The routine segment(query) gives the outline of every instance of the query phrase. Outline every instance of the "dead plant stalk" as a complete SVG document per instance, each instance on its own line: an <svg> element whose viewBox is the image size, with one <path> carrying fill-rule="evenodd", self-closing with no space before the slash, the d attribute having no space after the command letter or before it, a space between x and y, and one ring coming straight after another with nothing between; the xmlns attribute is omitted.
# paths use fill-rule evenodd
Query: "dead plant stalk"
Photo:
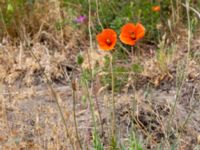
<svg viewBox="0 0 200 150"><path fill-rule="evenodd" d="M76 136L77 139L81 150L83 149L82 146L78 132L78 129L76 117L76 81L74 80L73 79L71 85L72 87L73 102L73 115L75 128Z"/></svg>
<svg viewBox="0 0 200 150"><path fill-rule="evenodd" d="M51 93L54 98L59 111L59 113L61 117L63 123L65 127L66 134L70 141L71 147L72 145L73 150L75 150L75 149L72 138L71 137L68 130L68 126L67 125L64 117L64 113L62 111L61 107L59 103L59 99L58 95L54 89L53 88L51 82L48 78L45 72L44 75L44 76L46 80L46 83L48 87L49 88ZM32 56L38 64L41 69L42 67L42 66L39 61L38 59L32 50L30 46L30 44L27 44L30 52ZM28 43L30 42L26 41Z"/></svg>
<svg viewBox="0 0 200 150"><path fill-rule="evenodd" d="M92 86L91 85L92 89L94 86L92 85L94 84L93 81L94 78L93 71L91 63L91 60L90 53L93 49L92 35L91 28L91 0L88 0L89 9L88 12L88 17L89 15L88 20L89 20L88 23L89 41L90 39L90 48L91 49L87 50L87 55L89 64L89 68L91 72L92 84L91 82ZM100 108L98 102L97 94L95 92L94 97L95 95L95 100L96 104L99 117L101 126L102 133L103 131L103 127L101 113ZM90 106L93 107L93 103L92 103L90 95L88 95L89 100L90 102ZM99 23L101 26L103 28L100 21L99 17L98 15L98 19ZM97 13L98 11L98 1L96 1L97 9ZM86 87L88 92L89 92L88 86ZM94 108L91 108L91 112L93 109ZM81 67L82 71L83 73L83 70ZM95 117L94 120L95 122ZM92 91L94 90L90 90Z"/></svg>

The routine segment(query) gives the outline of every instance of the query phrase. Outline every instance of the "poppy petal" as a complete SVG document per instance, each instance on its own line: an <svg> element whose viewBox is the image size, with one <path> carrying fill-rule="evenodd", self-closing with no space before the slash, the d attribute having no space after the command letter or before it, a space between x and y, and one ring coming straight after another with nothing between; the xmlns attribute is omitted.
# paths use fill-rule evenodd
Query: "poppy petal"
<svg viewBox="0 0 200 150"><path fill-rule="evenodd" d="M121 30L122 33L130 34L130 33L135 31L136 26L132 23L128 23L122 27Z"/></svg>
<svg viewBox="0 0 200 150"><path fill-rule="evenodd" d="M135 45L135 40L132 40L129 35L125 34L120 34L120 36L119 37L121 41L125 44L132 45L132 46Z"/></svg>
<svg viewBox="0 0 200 150"><path fill-rule="evenodd" d="M119 37L120 37L120 39L124 44L133 45L135 44L135 39L132 39L131 34L135 33L136 29L136 26L132 23L128 23L124 25L121 29L121 33Z"/></svg>
<svg viewBox="0 0 200 150"><path fill-rule="evenodd" d="M96 36L96 40L97 39L99 45L102 46L106 43L104 42L105 40L104 36L101 34L103 33L99 34Z"/></svg>
<svg viewBox="0 0 200 150"><path fill-rule="evenodd" d="M98 44L100 48L100 49L105 50L112 50L114 47L117 41L117 35L115 31L111 29L104 29L101 33L96 36L97 42L98 40ZM108 41L109 39L109 43Z"/></svg>
<svg viewBox="0 0 200 150"><path fill-rule="evenodd" d="M145 33L145 29L143 25L141 23L137 23L136 26L136 36L137 40L138 40L144 37Z"/></svg>

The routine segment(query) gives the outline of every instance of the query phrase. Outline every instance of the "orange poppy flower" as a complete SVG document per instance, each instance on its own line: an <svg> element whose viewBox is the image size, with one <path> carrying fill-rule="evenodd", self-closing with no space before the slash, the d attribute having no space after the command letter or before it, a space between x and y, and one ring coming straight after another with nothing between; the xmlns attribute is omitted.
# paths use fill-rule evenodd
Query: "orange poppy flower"
<svg viewBox="0 0 200 150"><path fill-rule="evenodd" d="M157 12L159 12L161 8L160 7L158 4L157 6L153 6L152 9L152 11Z"/></svg>
<svg viewBox="0 0 200 150"><path fill-rule="evenodd" d="M145 33L145 29L142 24L138 23L136 25L132 23L128 23L124 25L121 29L120 40L125 44L131 45L131 46L135 45L136 42L140 39L144 37Z"/></svg>
<svg viewBox="0 0 200 150"><path fill-rule="evenodd" d="M115 31L111 29L104 29L103 31L96 36L97 42L98 40L98 44L100 48L101 49L107 51L109 51L113 49L117 41L117 35Z"/></svg>

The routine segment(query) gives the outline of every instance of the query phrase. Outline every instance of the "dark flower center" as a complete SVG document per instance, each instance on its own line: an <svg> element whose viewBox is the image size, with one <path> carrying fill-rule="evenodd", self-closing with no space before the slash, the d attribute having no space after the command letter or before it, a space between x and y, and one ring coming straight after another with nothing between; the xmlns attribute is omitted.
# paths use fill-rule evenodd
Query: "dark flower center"
<svg viewBox="0 0 200 150"><path fill-rule="evenodd" d="M131 32L130 37L132 40L136 40L135 33L133 32Z"/></svg>
<svg viewBox="0 0 200 150"><path fill-rule="evenodd" d="M110 46L112 43L110 39L108 39L110 38L106 39L106 44Z"/></svg>

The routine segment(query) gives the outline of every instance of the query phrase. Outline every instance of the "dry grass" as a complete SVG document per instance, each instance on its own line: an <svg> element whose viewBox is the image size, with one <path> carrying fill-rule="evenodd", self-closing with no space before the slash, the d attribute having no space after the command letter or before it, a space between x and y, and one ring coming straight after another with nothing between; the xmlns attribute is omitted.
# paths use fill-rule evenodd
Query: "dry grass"
<svg viewBox="0 0 200 150"><path fill-rule="evenodd" d="M104 54L95 50L96 46L91 39L89 42L84 31L87 27L76 29L66 25L62 30L56 30L52 23L63 17L67 17L67 14L64 15L57 2L54 2L41 5L36 5L38 11L44 9L44 13L34 14L27 25L23 23L17 28L7 29L9 34L5 36L0 44L0 119L0 149L74 149L80 149L81 143L84 150L93 148L94 121L95 117L96 128L105 149L110 149L111 103L110 99L112 97L109 85L105 85L100 81L102 76L110 73L103 71L104 63ZM179 30L176 42L172 43L168 36L162 38L158 45L159 53L156 52L156 46L146 44L138 45L141 50L139 55L135 55L132 63L137 63L139 60L143 69L142 73L128 72L128 78L127 82L120 92L115 92L114 96L116 109L115 115L116 119L116 127L117 143L130 147L130 134L134 133L144 149L173 149L189 150L192 149L199 150L200 122L199 116L200 112L200 48L200 40L197 34L190 38L192 42L188 50L187 36L189 36L186 29L179 25ZM94 75L90 85L88 81L84 87L82 79L85 69L92 67ZM68 135L65 134L65 128L62 121L62 118L56 106L55 98L47 85L47 81L50 81L50 86L55 93L67 126ZM76 65L76 61L77 55L81 52L86 59L81 67ZM132 64L116 61L116 64L130 68ZM92 113L91 105L88 99L95 99L99 103L94 102L93 106L94 112ZM71 80L73 79L75 86L75 96L72 92ZM76 112L77 129L74 123L74 117L72 112ZM11 35L15 35L20 38L16 40L11 39ZM97 72L95 66L97 63L99 67ZM131 62L130 57L128 57L126 62ZM19 35L14 33L22 30ZM80 139L80 144L77 138L77 134ZM171 54L167 52L171 50ZM54 10L50 12L47 10Z"/></svg>

